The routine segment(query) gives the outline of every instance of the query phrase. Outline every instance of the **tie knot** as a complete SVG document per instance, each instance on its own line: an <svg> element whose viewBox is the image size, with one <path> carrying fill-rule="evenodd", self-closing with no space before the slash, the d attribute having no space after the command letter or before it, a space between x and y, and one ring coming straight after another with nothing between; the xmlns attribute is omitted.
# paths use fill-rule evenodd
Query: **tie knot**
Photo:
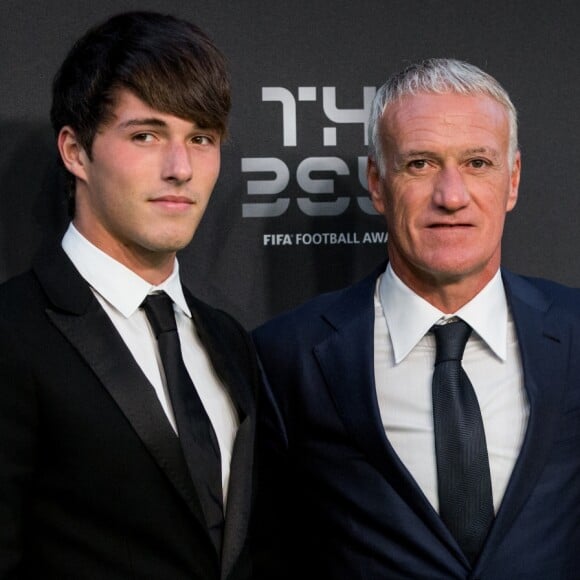
<svg viewBox="0 0 580 580"><path fill-rule="evenodd" d="M161 333L176 331L176 325L173 307L173 300L164 292L149 295L145 299L141 305L145 312L157 339Z"/></svg>
<svg viewBox="0 0 580 580"><path fill-rule="evenodd" d="M447 361L461 361L466 344L472 330L470 326L462 320L458 319L456 321L441 325L434 325L432 329L436 339L436 356L435 365Z"/></svg>

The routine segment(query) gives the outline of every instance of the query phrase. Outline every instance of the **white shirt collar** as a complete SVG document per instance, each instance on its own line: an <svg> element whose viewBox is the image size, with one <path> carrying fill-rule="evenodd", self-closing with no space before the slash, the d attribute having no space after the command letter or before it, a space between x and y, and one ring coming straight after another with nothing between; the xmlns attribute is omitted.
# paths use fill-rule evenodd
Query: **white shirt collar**
<svg viewBox="0 0 580 580"><path fill-rule="evenodd" d="M173 271L169 277L158 286L153 285L141 278L131 270L105 253L86 239L71 222L62 240L63 249L83 278L87 281L91 288L106 300L124 316L128 318L137 310L147 295L153 292L160 291L166 292L177 306L190 318L191 314L185 299L179 277L179 266L176 258Z"/></svg>
<svg viewBox="0 0 580 580"><path fill-rule="evenodd" d="M469 302L452 315L446 315L419 296L401 281L389 264L379 283L379 295L391 340L396 364L400 362L406 357L432 326L440 320L456 316L468 323L498 357L505 361L507 353L507 335L508 307L501 275L499 270L486 286Z"/></svg>

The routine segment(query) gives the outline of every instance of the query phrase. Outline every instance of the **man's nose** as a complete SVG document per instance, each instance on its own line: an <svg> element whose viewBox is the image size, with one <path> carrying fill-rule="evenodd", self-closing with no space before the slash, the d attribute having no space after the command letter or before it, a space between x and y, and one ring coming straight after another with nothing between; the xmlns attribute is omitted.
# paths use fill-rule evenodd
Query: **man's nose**
<svg viewBox="0 0 580 580"><path fill-rule="evenodd" d="M183 143L169 143L166 149L163 166L163 179L183 183L189 181L192 176L192 165L187 145Z"/></svg>
<svg viewBox="0 0 580 580"><path fill-rule="evenodd" d="M436 205L449 211L454 211L463 207L469 202L470 196L464 177L461 172L459 167L453 166L441 168L436 177L434 186L433 199Z"/></svg>

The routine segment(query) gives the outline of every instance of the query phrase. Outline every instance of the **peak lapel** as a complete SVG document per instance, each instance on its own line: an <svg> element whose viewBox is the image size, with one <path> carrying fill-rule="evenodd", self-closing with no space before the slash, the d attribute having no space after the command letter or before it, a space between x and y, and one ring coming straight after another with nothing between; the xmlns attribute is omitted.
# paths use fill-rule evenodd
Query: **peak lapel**
<svg viewBox="0 0 580 580"><path fill-rule="evenodd" d="M377 399L374 371L374 290L377 277L384 269L382 269L349 290L343 296L324 317L329 327L329 336L315 347L314 351L332 397L343 422L353 438L374 466L393 487L420 519L426 523L437 537L459 558L464 559L449 532L411 475L401 461L386 437Z"/></svg>
<svg viewBox="0 0 580 580"><path fill-rule="evenodd" d="M570 326L564 313L556 307L535 287L520 277L504 272L503 276L509 303L516 327L524 377L524 383L529 405L528 425L521 450L495 521L479 562L483 565L487 556L493 553L510 528L533 489L545 464L560 423L562 397L567 384L569 369Z"/></svg>
<svg viewBox="0 0 580 580"><path fill-rule="evenodd" d="M47 309L47 316L84 359L114 400L154 459L205 529L206 525L201 508L186 466L177 437L173 431L163 411L153 388L135 361L105 312L100 306L85 282L60 247L53 252L43 256L33 267L53 306Z"/></svg>
<svg viewBox="0 0 580 580"><path fill-rule="evenodd" d="M247 414L253 414L255 402L254 386L248 383L247 375L236 365L236 361L240 358L240 354L231 350L243 340L248 357L253 350L249 338L243 335L242 328L225 313L217 311L194 297L185 287L184 293L192 314L196 329L203 344L206 349L214 369L224 384L237 410L241 421ZM230 323L226 326L223 322L226 317ZM252 371L257 374L257 367Z"/></svg>

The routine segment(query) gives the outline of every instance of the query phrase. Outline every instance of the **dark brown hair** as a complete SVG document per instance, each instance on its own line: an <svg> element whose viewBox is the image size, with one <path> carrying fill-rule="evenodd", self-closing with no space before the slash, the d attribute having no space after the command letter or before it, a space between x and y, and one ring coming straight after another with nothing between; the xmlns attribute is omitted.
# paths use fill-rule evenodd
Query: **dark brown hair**
<svg viewBox="0 0 580 580"><path fill-rule="evenodd" d="M195 25L168 15L150 12L130 12L117 15L90 30L74 44L54 78L52 93L51 122L56 135L67 124L74 130L79 142L90 158L93 141L98 128L109 120L115 104L115 94L118 89L128 89L153 109L196 122L201 128L216 129L225 137L227 129L227 120L231 104L229 80L224 57L207 36Z"/></svg>

